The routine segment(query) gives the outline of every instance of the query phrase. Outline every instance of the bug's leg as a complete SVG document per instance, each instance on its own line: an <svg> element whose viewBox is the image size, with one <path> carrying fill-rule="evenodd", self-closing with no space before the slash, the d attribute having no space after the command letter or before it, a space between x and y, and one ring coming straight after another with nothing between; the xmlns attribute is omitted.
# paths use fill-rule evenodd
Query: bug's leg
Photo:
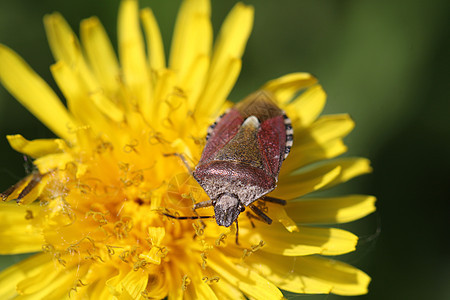
<svg viewBox="0 0 450 300"><path fill-rule="evenodd" d="M189 173L192 175L193 171L189 164L188 163L185 156L183 154L179 153L166 153L162 155L167 157L171 156L175 156L179 157L179 158L183 163L186 167Z"/></svg>
<svg viewBox="0 0 450 300"><path fill-rule="evenodd" d="M252 228L255 228L256 226L253 221L253 220L257 220L261 222L267 223L267 221L261 217L252 213L248 211L247 212L247 216L249 219L251 223ZM259 209L258 206L257 209Z"/></svg>
<svg viewBox="0 0 450 300"><path fill-rule="evenodd" d="M286 200L284 200L280 199L267 196L264 196L259 199L264 201L273 203L281 205L286 205Z"/></svg>
<svg viewBox="0 0 450 300"><path fill-rule="evenodd" d="M272 219L271 219L262 211L255 205L253 204L251 204L247 207L250 207L254 213L255 213L257 217L261 218L261 222L262 221L270 225L272 223Z"/></svg>
<svg viewBox="0 0 450 300"><path fill-rule="evenodd" d="M212 200L206 200L208 201L204 201L196 203L195 202L193 209L195 210L199 208L207 207L212 206Z"/></svg>
<svg viewBox="0 0 450 300"><path fill-rule="evenodd" d="M200 203L195 203L192 209L195 215L198 216L198 214L196 210L199 208L207 207L212 206L212 201L210 200L206 200L208 201L198 202ZM203 227L207 227L206 226L202 220L200 220L201 223Z"/></svg>
<svg viewBox="0 0 450 300"><path fill-rule="evenodd" d="M252 228L255 228L256 227L253 221L253 219L261 220L258 217L251 213L247 211L247 213L246 214L251 224Z"/></svg>

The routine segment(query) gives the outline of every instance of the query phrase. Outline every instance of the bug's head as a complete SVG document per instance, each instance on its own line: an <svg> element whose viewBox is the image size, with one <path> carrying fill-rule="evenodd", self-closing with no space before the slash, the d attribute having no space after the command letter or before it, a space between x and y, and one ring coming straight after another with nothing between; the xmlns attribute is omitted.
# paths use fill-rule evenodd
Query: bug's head
<svg viewBox="0 0 450 300"><path fill-rule="evenodd" d="M215 214L215 218L218 225L228 227L236 220L241 212L245 209L240 203L240 202L236 195L224 194L217 199L217 200L213 202Z"/></svg>

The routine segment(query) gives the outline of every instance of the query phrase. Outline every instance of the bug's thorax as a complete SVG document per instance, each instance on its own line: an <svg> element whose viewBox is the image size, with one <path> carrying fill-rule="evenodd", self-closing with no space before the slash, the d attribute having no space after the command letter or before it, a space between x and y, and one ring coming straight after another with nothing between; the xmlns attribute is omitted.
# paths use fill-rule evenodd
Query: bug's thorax
<svg viewBox="0 0 450 300"><path fill-rule="evenodd" d="M226 161L214 161L197 168L193 175L205 191L210 199L218 199L222 194L229 193L235 194L244 205L247 205L270 191L274 189L276 183L275 179L269 176L261 169L244 164Z"/></svg>

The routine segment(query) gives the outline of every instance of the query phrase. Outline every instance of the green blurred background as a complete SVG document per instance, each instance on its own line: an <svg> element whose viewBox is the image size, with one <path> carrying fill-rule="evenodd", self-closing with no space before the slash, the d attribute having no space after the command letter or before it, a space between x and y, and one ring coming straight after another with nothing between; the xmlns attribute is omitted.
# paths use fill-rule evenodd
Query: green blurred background
<svg viewBox="0 0 450 300"><path fill-rule="evenodd" d="M346 0L321 1L309 0L248 1L244 2L254 5L256 12L255 25L243 61L243 69L239 80L229 99L236 101L257 88L268 80L290 72L303 71L312 73L318 77L328 94L326 113L350 113L358 126L346 140L349 147L349 155L364 156L373 160L374 173L354 180L331 192L336 193L368 193L378 196L377 213L346 226L361 236L361 243L356 253L342 257L373 276L369 294L360 299L450 299L449 199L450 195L450 94L449 90L450 44L450 0L421 1L417 0L380 1ZM60 11L78 33L79 20L96 14L101 19L114 43L116 43L116 19L119 0L104 0L90 1L26 0L4 1L0 2L0 41L17 51L50 85L57 89L48 69L53 62L46 40L42 23L43 14ZM4 135L19 133L30 139L54 136L0 86L0 190L4 190L27 173L29 166L21 155L10 149ZM141 0L141 6L152 6L157 17L168 49L179 1ZM235 1L213 1L212 14L215 33ZM290 299L337 299L342 297L324 295L318 296L286 295ZM24 256L2 256L0 260L1 269L18 261Z"/></svg>

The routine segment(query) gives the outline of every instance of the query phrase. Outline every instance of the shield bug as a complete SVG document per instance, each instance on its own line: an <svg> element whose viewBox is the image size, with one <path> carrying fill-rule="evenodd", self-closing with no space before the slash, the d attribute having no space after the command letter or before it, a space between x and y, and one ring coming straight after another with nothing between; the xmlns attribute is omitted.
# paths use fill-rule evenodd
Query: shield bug
<svg viewBox="0 0 450 300"><path fill-rule="evenodd" d="M276 104L271 94L266 91L257 91L249 96L219 117L208 129L205 146L200 160L192 174L197 181L209 196L210 200L194 204L194 209L213 205L215 213L214 217L218 225L228 227L237 220L238 216L248 207L256 214L256 218L269 224L273 221L253 203L258 199L283 204L287 203L283 200L264 196L275 189L281 165L283 161L288 155L293 142L293 131L290 120L283 111ZM196 217L176 217L180 219L206 218L206 215ZM185 159L181 157L186 164Z"/></svg>

